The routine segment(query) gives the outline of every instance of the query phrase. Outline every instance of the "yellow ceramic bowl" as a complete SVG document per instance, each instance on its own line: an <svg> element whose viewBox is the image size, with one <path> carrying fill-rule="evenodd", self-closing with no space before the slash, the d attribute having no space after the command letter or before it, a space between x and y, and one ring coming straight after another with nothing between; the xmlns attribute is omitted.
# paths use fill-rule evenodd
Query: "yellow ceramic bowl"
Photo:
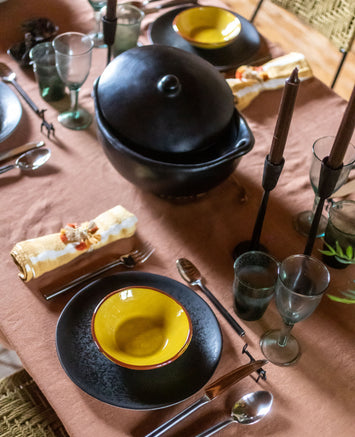
<svg viewBox="0 0 355 437"><path fill-rule="evenodd" d="M138 286L134 286L121 289L111 293L100 302L94 312L91 325L93 338L100 351L108 358L115 363L126 368L141 370L153 369L169 364L183 354L192 339L192 324L188 313L180 303L164 292L154 288Z"/></svg>
<svg viewBox="0 0 355 437"><path fill-rule="evenodd" d="M173 21L173 29L182 37L192 45L204 49L215 49L223 47L233 42L240 32L241 28L241 24L238 18L231 12L222 8L210 6L203 6L190 8L183 11L176 16Z"/></svg>

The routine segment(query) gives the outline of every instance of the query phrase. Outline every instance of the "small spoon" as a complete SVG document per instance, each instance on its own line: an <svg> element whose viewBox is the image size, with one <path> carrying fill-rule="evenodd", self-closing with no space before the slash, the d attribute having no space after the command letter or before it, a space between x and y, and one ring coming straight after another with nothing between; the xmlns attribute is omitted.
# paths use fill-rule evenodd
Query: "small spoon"
<svg viewBox="0 0 355 437"><path fill-rule="evenodd" d="M273 395L267 391L259 391L251 393L244 396L238 401L234 405L232 409L230 418L208 429L195 437L208 437L232 423L237 422L241 424L253 424L258 422L268 414L271 408L273 401Z"/></svg>
<svg viewBox="0 0 355 437"><path fill-rule="evenodd" d="M42 149L33 149L23 154L16 160L15 164L4 166L0 168L0 174L4 173L10 170L15 168L19 168L22 170L28 171L35 170L39 167L46 163L49 158L51 154L49 149L44 148Z"/></svg>

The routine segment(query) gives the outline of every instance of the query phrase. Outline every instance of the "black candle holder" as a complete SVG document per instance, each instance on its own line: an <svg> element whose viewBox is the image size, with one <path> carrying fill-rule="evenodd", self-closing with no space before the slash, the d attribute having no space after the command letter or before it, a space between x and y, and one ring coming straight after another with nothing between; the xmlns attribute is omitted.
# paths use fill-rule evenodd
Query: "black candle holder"
<svg viewBox="0 0 355 437"><path fill-rule="evenodd" d="M335 169L328 166L328 157L326 157L322 160L318 189L318 195L320 199L315 212L308 237L304 252L305 255L311 255L316 237L319 224L321 218L325 200L330 197L334 190L336 185L343 166L343 164L339 167Z"/></svg>
<svg viewBox="0 0 355 437"><path fill-rule="evenodd" d="M264 189L264 193L255 224L251 240L243 241L234 248L232 256L234 260L243 253L250 250L259 250L267 252L267 248L260 243L260 238L270 192L276 187L277 183L285 162L283 157L279 164L275 164L269 161L269 155L265 158L264 167L262 185Z"/></svg>
<svg viewBox="0 0 355 437"><path fill-rule="evenodd" d="M112 46L114 43L116 31L117 23L117 16L115 19L109 20L105 15L103 18L102 16L103 28L104 42L107 46L107 65L110 63L111 59L111 50Z"/></svg>

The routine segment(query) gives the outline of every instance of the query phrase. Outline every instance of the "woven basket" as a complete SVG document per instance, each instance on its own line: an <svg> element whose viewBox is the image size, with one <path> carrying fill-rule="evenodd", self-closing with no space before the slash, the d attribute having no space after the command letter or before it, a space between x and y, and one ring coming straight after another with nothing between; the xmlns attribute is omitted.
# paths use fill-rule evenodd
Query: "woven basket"
<svg viewBox="0 0 355 437"><path fill-rule="evenodd" d="M304 22L310 25L324 35L340 50L349 51L355 36L355 0L271 0L271 2L289 11L300 18Z"/></svg>
<svg viewBox="0 0 355 437"><path fill-rule="evenodd" d="M38 387L28 373L24 369L0 380L0 437L69 437L61 422Z"/></svg>

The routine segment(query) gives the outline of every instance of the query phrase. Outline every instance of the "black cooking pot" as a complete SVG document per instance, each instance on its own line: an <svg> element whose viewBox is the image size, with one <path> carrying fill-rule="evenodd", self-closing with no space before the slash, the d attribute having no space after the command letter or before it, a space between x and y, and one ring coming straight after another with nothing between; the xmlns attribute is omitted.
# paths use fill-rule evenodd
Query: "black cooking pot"
<svg viewBox="0 0 355 437"><path fill-rule="evenodd" d="M134 184L157 195L171 197L181 197L192 196L205 192L216 186L228 177L236 167L241 157L253 148L254 138L245 121L234 107L232 92L221 74L210 64L198 56L176 48L158 45L129 49L111 62L94 85L94 99L99 138L110 161L122 176Z"/></svg>

